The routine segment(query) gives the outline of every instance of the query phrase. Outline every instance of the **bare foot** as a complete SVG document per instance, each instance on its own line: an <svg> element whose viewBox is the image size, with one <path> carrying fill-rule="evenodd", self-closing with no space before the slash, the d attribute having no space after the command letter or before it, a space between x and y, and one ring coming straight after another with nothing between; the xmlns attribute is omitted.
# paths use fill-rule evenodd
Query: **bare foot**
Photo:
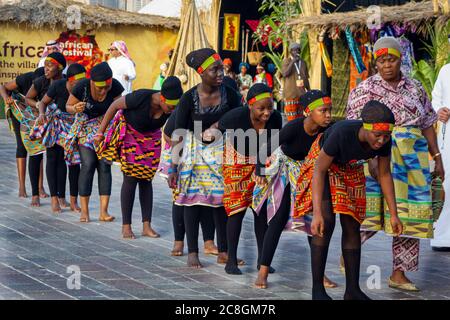
<svg viewBox="0 0 450 320"><path fill-rule="evenodd" d="M254 285L255 285L256 288L265 289L267 288L267 280L269 272L269 267L262 265L259 270L257 278Z"/></svg>
<svg viewBox="0 0 450 320"><path fill-rule="evenodd" d="M57 197L51 197L51 204L52 212L56 214L57 214L61 213L61 209L60 204Z"/></svg>
<svg viewBox="0 0 450 320"><path fill-rule="evenodd" d="M46 193L45 189L40 189L39 193L39 197L42 198L48 198L49 196L50 195Z"/></svg>
<svg viewBox="0 0 450 320"><path fill-rule="evenodd" d="M226 264L228 261L228 254L225 252L221 252L218 254L217 263L220 264ZM238 265L240 266L245 265L245 261L241 259L237 259Z"/></svg>
<svg viewBox="0 0 450 320"><path fill-rule="evenodd" d="M39 196L32 196L31 205L31 207L40 207L40 200Z"/></svg>
<svg viewBox="0 0 450 320"><path fill-rule="evenodd" d="M213 240L208 240L204 242L204 254L217 255L219 254L217 246L215 245Z"/></svg>
<svg viewBox="0 0 450 320"><path fill-rule="evenodd" d="M115 217L110 215L107 213L101 213L99 217L99 221L106 222L112 222L114 221Z"/></svg>
<svg viewBox="0 0 450 320"><path fill-rule="evenodd" d="M123 225L122 228L122 237L125 239L136 239L136 237L132 231L131 226L132 225Z"/></svg>
<svg viewBox="0 0 450 320"><path fill-rule="evenodd" d="M18 197L21 198L27 198L28 196L25 190L19 190Z"/></svg>
<svg viewBox="0 0 450 320"><path fill-rule="evenodd" d="M76 202L75 203L71 203L70 206L70 210L76 212L81 212L81 209Z"/></svg>
<svg viewBox="0 0 450 320"><path fill-rule="evenodd" d="M338 287L337 283L336 283L332 281L326 276L324 274L324 278L323 283L325 288L334 288Z"/></svg>
<svg viewBox="0 0 450 320"><path fill-rule="evenodd" d="M173 248L171 252L171 256L183 256L184 242L185 241L174 241L174 243Z"/></svg>
<svg viewBox="0 0 450 320"><path fill-rule="evenodd" d="M154 238L158 238L160 237L160 233L159 235L154 229L153 230L149 222L145 222L143 223L143 227L142 236L144 236Z"/></svg>
<svg viewBox="0 0 450 320"><path fill-rule="evenodd" d="M200 262L198 257L198 253L194 253L189 253L188 256L187 264L189 267L196 268L202 268L203 266Z"/></svg>
<svg viewBox="0 0 450 320"><path fill-rule="evenodd" d="M58 198L59 204L61 207L62 208L68 208L70 206L68 202L67 202L65 198Z"/></svg>
<svg viewBox="0 0 450 320"><path fill-rule="evenodd" d="M90 219L88 214L85 214L81 213L80 220L78 221L85 223L91 222L90 221Z"/></svg>

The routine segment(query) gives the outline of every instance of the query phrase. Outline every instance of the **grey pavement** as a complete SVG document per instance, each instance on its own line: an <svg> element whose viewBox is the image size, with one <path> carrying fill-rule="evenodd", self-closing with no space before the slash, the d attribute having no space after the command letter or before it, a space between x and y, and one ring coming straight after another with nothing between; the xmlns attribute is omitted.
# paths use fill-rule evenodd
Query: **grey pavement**
<svg viewBox="0 0 450 320"><path fill-rule="evenodd" d="M0 121L0 299L182 299L229 300L292 299L311 299L311 280L309 250L305 235L291 232L283 232L273 263L276 273L269 276L269 288L264 290L252 288L256 275L256 243L253 231L253 218L250 212L245 216L238 255L248 263L241 268L243 275L237 276L227 275L214 256L205 256L201 251L200 256L205 268L197 270L186 267L186 257L170 257L173 235L171 219L171 194L164 181L158 177L154 179L154 207L152 224L162 237L157 239L140 237L141 221L139 204L136 199L133 220L134 230L138 238L134 240L121 240L120 189L122 177L118 167L113 165L113 186L110 211L117 219L112 223L98 222L98 200L95 184L91 204L91 224L78 223L78 215L66 210L57 215L51 213L49 199L43 199L41 208L30 208L28 199L18 199L15 160L15 138L9 133L5 119ZM361 288L374 299L450 299L450 253L433 253L427 240L421 241L420 271L408 275L423 290L415 294L393 290L387 287L387 279L391 270L391 238L380 233L364 244L361 271ZM332 240L326 274L340 286L327 292L335 299L342 299L346 280L339 270L340 242L340 227L338 223ZM80 287L74 286L77 273L77 269L81 271ZM31 192L27 176L27 192ZM198 246L203 247L201 239Z"/></svg>

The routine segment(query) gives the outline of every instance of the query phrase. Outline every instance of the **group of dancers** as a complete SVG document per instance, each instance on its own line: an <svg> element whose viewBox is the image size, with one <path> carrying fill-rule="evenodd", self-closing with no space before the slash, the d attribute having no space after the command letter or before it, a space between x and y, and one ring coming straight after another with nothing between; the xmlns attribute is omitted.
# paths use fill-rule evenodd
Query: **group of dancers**
<svg viewBox="0 0 450 320"><path fill-rule="evenodd" d="M80 213L80 222L90 222L89 204L95 171L98 176L98 191L100 198L100 221L109 222L115 220L108 211L112 183L111 163L119 163L123 176L121 191L122 233L124 238L135 239L131 226L133 205L138 184L143 227L141 235L155 238L160 236L151 226L153 199L152 180L157 172L166 179L173 195L172 216L175 237L172 256L183 256L185 235L188 252L187 265L194 268L201 268L198 242L199 226L202 226L206 253L217 255L217 262L225 265L225 272L232 275L243 274L238 267L246 262L236 257L244 214L250 208L254 216L254 228L258 251L256 288L267 288L269 274L275 272L271 265L283 230L299 230L307 233L311 253L312 299L331 299L324 289L337 286L324 275L330 241L339 213L342 230L342 252L346 281L345 299L365 300L370 298L359 287L361 251L360 227L366 215L366 183L364 163L371 158L377 162L377 178L390 212L389 222L393 235L400 236L404 227L398 216L390 160L395 117L389 107L373 98L365 102L358 120L345 120L332 124L332 100L319 90L309 90L299 99L304 115L283 125L281 113L274 109L272 90L263 83L254 84L243 99L234 83L225 78L222 59L213 49L203 48L187 54L186 64L198 72L202 81L184 93L178 77L166 77L160 91L141 89L122 96L124 87L114 78L107 62L93 66L88 79L84 67L76 63L69 66L65 78L61 71L67 66L64 56L56 51L47 56L44 68L21 76L0 88L0 93L7 104L7 114L17 138L17 153L20 187L19 196L25 196L24 169L23 159L29 154L29 173L32 189L32 206L40 206L39 184L42 155L47 152L46 174L50 191L52 212L59 213L65 205ZM64 203L67 171L69 172L70 204Z"/></svg>

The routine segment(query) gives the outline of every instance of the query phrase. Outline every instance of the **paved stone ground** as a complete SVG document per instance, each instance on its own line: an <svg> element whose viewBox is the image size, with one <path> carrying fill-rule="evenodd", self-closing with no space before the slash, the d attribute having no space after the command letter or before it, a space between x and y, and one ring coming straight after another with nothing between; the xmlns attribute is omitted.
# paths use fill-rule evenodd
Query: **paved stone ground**
<svg viewBox="0 0 450 320"><path fill-rule="evenodd" d="M79 224L77 215L67 210L59 215L51 214L49 199L43 199L41 208L29 208L29 199L22 200L17 197L17 187L15 161L15 139L9 134L5 120L0 121L0 299L229 299L311 299L311 281L309 252L305 235L297 233L283 233L273 264L277 272L269 277L269 288L265 290L251 288L256 276L256 246L253 230L253 216L248 213L245 219L238 255L247 261L247 265L242 267L243 276L229 276L224 272L223 267L215 263L215 257L201 255L205 268L196 270L186 267L186 257L170 257L173 237L171 221L171 195L164 181L156 177L154 183L154 203L153 226L163 237L156 239L139 237L135 240L122 240L119 196L121 181L120 169L113 165L113 185L111 211L117 218L115 223L101 223L97 221L98 197L92 197L92 222L88 224ZM429 241L422 241L420 271L410 275L412 280L423 290L419 293L406 293L389 289L386 284L391 268L390 238L380 233L368 242L363 249L361 285L373 299L450 299L450 253L437 253L430 250ZM333 299L342 299L345 282L344 276L340 274L338 266L340 243L340 229L339 223L331 244L327 275L339 284L339 288L328 290ZM67 267L76 265L81 269L81 289L73 290L67 288ZM373 264L381 269L381 288L369 290L366 285L369 274L365 272ZM140 208L136 202L133 224L136 235L140 234ZM27 180L27 191L31 191Z"/></svg>

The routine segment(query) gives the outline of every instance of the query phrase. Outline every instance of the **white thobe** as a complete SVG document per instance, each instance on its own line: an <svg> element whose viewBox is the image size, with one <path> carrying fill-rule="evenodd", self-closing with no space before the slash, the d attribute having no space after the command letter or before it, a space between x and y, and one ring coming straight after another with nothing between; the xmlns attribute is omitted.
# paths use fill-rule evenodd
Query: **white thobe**
<svg viewBox="0 0 450 320"><path fill-rule="evenodd" d="M438 144L442 158L445 172L445 178L443 186L445 191L445 203L439 219L435 224L434 239L431 240L431 246L436 247L450 247L450 121L445 124L438 122ZM432 92L432 105L436 112L442 107L446 107L450 109L450 63L441 68L439 74Z"/></svg>
<svg viewBox="0 0 450 320"><path fill-rule="evenodd" d="M129 59L123 56L120 56L116 58L113 57L108 60L108 63L113 72L113 77L120 82L124 89L122 96L132 92L132 82L136 77L136 73L134 63ZM128 80L125 79L125 76L128 76Z"/></svg>

